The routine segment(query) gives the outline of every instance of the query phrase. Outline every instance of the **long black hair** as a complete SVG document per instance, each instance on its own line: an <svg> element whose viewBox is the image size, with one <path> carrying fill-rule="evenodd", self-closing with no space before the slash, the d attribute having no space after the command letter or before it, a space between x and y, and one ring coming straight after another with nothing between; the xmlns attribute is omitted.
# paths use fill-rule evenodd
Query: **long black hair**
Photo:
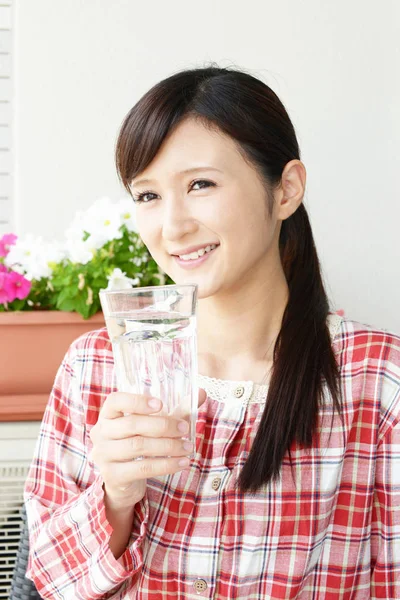
<svg viewBox="0 0 400 600"><path fill-rule="evenodd" d="M295 212L282 222L279 243L281 261L289 289L289 298L284 312L281 329L274 346L272 371L267 400L261 422L248 457L241 471L237 484L241 491L255 492L263 485L278 478L284 456L295 442L309 448L317 431L319 410L323 400L323 385L326 384L332 396L334 410L341 414L340 377L327 322L329 303L322 278L320 265L306 208L302 202ZM258 169L266 188L269 214L272 214L274 198L273 191L280 183L284 167L291 160L300 158L300 152L294 128L285 108L273 90L262 81L243 71L213 66L181 71L159 82L146 93L128 113L122 125L116 145L116 161L119 177L130 194L130 182L152 162L165 138L185 118L200 119L204 124L219 129L236 141L246 157Z"/></svg>

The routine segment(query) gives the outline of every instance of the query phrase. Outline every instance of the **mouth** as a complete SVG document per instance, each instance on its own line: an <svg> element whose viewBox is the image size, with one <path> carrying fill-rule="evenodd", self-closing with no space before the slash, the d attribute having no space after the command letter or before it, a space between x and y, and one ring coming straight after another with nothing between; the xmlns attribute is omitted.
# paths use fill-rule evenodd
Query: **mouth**
<svg viewBox="0 0 400 600"><path fill-rule="evenodd" d="M185 255L185 259L179 256L174 255L173 257L179 266L186 269L192 269L202 264L211 258L219 247L219 243L218 245L212 244L214 245L208 246L204 249L201 249L205 252L200 251L192 253L189 255Z"/></svg>

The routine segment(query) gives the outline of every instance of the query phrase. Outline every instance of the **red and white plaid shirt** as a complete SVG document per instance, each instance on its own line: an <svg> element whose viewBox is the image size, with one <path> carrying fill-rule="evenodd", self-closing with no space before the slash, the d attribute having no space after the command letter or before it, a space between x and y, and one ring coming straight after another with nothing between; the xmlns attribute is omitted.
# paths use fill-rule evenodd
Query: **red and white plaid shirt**
<svg viewBox="0 0 400 600"><path fill-rule="evenodd" d="M328 397L321 416L318 440L310 451L293 447L295 482L286 456L279 482L262 487L255 495L237 493L233 485L248 455L263 411L267 390L250 382L223 382L202 377L200 382L207 390L207 401L199 408L196 455L189 468L174 475L149 479L145 498L136 506L135 519L128 549L120 560L115 559L108 546L112 529L106 519L101 478L89 457L91 446L89 432L108 393L117 390L111 345L105 328L85 335L72 344L57 374L44 418L25 492L31 548L28 576L33 579L43 598L76 599L237 599L363 600L371 598L400 599L400 336L330 313L329 321L333 347L340 367L344 406L344 426L337 416L329 438L332 406Z"/></svg>

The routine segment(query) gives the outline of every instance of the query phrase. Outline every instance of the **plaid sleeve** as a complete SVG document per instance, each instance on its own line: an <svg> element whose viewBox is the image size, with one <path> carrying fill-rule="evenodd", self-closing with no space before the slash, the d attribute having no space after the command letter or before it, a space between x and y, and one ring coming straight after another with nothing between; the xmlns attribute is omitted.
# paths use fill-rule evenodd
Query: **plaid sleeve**
<svg viewBox="0 0 400 600"><path fill-rule="evenodd" d="M389 407L383 407L384 411L382 420L385 433L379 442L377 449L374 498L371 525L371 600L382 598L389 600L394 600L400 598L400 389L397 385L397 392ZM399 375L400 361L395 366L397 376ZM398 381L398 376L393 381Z"/></svg>
<svg viewBox="0 0 400 600"><path fill-rule="evenodd" d="M85 416L86 412L79 386L89 386L91 381L78 381L74 368L76 349L74 343L67 353L58 371L44 416L32 463L25 486L25 500L30 534L30 552L27 577L33 580L42 598L69 600L111 598L124 582L139 573L143 564L142 543L145 535L148 516L148 505L146 497L136 505L133 529L129 547L120 559L116 560L109 547L109 541L112 529L106 518L101 477L90 462L87 452ZM80 361L90 360L90 352L79 357Z"/></svg>

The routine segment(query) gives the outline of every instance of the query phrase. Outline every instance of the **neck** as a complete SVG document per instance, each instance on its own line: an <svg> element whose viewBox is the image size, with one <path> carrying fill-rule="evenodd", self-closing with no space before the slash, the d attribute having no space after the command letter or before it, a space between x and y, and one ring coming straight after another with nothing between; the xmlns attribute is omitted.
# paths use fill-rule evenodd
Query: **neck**
<svg viewBox="0 0 400 600"><path fill-rule="evenodd" d="M252 380L258 383L263 382L273 363L273 351L276 339L280 331L284 312L289 296L289 290L282 268L274 276L268 277L260 284L260 279L253 286L249 283L234 291L224 294L218 294L198 301L198 329L199 373L221 379Z"/></svg>

